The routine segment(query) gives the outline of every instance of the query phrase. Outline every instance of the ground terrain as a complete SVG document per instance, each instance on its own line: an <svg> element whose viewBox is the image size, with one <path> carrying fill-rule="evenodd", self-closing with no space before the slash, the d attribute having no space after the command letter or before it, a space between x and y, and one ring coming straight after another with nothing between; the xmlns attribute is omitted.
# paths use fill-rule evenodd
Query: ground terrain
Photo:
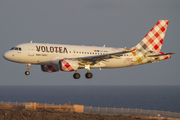
<svg viewBox="0 0 180 120"><path fill-rule="evenodd" d="M66 112L59 111L53 110L41 109L33 110L21 109L17 109L11 108L13 109L0 109L0 120L138 120L136 119L145 120L156 120L159 118L147 117L149 116L125 115L116 115L108 114L90 113L84 113ZM165 120L164 118L163 120Z"/></svg>

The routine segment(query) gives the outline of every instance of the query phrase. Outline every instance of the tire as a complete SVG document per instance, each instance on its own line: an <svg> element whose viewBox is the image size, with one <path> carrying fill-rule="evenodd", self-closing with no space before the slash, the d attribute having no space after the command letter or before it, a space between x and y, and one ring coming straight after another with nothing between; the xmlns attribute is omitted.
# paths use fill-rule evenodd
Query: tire
<svg viewBox="0 0 180 120"><path fill-rule="evenodd" d="M80 78L80 74L79 73L75 73L73 76L74 79L79 79Z"/></svg>
<svg viewBox="0 0 180 120"><path fill-rule="evenodd" d="M93 74L89 72L90 73L86 73L85 76L88 80L89 79L93 77Z"/></svg>
<svg viewBox="0 0 180 120"><path fill-rule="evenodd" d="M31 72L27 71L26 70L25 75L29 75L30 73Z"/></svg>

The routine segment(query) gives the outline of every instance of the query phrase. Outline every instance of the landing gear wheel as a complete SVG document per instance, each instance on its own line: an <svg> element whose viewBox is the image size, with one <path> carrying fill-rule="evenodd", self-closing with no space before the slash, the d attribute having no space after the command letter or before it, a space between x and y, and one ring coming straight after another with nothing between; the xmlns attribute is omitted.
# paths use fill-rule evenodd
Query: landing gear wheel
<svg viewBox="0 0 180 120"><path fill-rule="evenodd" d="M73 77L75 78L73 79L79 79L80 78L80 74L78 73L74 73Z"/></svg>
<svg viewBox="0 0 180 120"><path fill-rule="evenodd" d="M29 75L30 73L31 72L27 71L26 70L25 75Z"/></svg>
<svg viewBox="0 0 180 120"><path fill-rule="evenodd" d="M93 74L89 72L85 74L85 76L88 80L89 79L93 77Z"/></svg>
<svg viewBox="0 0 180 120"><path fill-rule="evenodd" d="M31 64L30 63L25 65L27 65L27 72L26 70L25 75L29 75L31 73L29 72Z"/></svg>

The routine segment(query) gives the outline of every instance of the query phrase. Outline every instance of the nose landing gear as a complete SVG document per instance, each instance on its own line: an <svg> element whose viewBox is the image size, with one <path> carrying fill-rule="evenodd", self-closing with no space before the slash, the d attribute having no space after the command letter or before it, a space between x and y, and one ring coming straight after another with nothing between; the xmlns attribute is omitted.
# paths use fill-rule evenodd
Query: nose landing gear
<svg viewBox="0 0 180 120"><path fill-rule="evenodd" d="M29 75L31 73L29 72L31 64L27 64L27 71L25 71L25 75Z"/></svg>
<svg viewBox="0 0 180 120"><path fill-rule="evenodd" d="M25 71L25 75L29 75L31 73L29 71Z"/></svg>

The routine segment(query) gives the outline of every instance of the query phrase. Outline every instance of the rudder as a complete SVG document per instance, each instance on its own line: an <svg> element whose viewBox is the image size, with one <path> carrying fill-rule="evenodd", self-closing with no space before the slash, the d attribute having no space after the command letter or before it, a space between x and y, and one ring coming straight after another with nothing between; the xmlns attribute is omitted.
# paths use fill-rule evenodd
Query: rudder
<svg viewBox="0 0 180 120"><path fill-rule="evenodd" d="M156 24L145 36L134 48L141 50L150 51L155 51L160 52L163 42L167 28L169 21L170 20L159 20Z"/></svg>

